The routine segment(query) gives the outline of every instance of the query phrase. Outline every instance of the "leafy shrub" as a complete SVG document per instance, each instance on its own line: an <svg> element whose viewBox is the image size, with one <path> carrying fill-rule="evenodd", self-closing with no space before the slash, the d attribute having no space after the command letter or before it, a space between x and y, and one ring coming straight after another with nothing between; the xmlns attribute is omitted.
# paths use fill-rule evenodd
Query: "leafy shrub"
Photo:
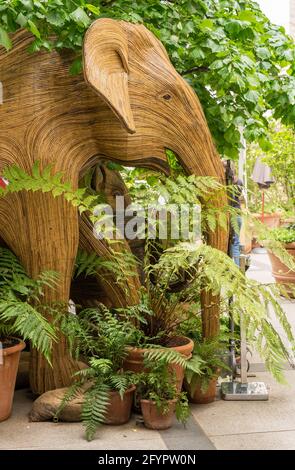
<svg viewBox="0 0 295 470"><path fill-rule="evenodd" d="M34 280L29 277L21 264L14 254L7 248L0 247L0 341L10 336L19 336L26 341L30 341L32 346L40 351L46 358L50 362L51 351L53 342L57 341L56 329L46 318L52 314L51 306L42 305L43 288L54 288L59 276L54 272L43 272Z"/></svg>
<svg viewBox="0 0 295 470"><path fill-rule="evenodd" d="M272 232L276 241L286 244L295 242L295 226L294 224L287 227L283 227L275 229Z"/></svg>

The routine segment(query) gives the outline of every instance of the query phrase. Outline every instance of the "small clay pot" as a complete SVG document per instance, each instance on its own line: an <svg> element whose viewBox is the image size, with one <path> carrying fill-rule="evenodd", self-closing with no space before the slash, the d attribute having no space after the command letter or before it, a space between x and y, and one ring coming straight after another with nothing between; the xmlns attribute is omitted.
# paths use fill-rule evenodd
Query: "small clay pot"
<svg viewBox="0 0 295 470"><path fill-rule="evenodd" d="M9 341L11 341L11 346L9 345L0 350L0 422L5 420L9 417L11 413L16 379L20 356L21 351L26 347L24 342L14 338L10 338Z"/></svg>
<svg viewBox="0 0 295 470"><path fill-rule="evenodd" d="M192 403L197 404L206 404L214 402L216 395L216 390L217 378L213 378L209 383L207 390L203 391L202 390L201 384L201 380L198 382L193 394L190 385L185 380L185 389L187 392L189 401Z"/></svg>
<svg viewBox="0 0 295 470"><path fill-rule="evenodd" d="M158 410L155 402L151 400L142 400L140 401L141 405L141 409L145 426L149 429L160 430L168 429L172 426L175 410L177 399L169 400L168 405L169 403L169 410L165 415Z"/></svg>
<svg viewBox="0 0 295 470"><path fill-rule="evenodd" d="M119 392L115 391L109 391L110 401L107 414L105 418L105 424L115 425L119 425L127 423L129 421L131 413L131 409L133 401L135 386L131 386L124 394L123 399L121 399Z"/></svg>

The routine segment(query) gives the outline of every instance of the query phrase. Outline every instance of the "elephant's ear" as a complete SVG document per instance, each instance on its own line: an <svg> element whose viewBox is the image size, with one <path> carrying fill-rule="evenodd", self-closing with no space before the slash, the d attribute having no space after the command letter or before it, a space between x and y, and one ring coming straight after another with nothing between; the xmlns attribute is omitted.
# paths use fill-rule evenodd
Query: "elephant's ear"
<svg viewBox="0 0 295 470"><path fill-rule="evenodd" d="M129 98L128 83L129 68L128 67L128 43L127 34L120 22L112 19L97 19L90 27L86 33L84 41L83 51L84 71L85 80L95 91L111 108L125 127L129 133L135 133L135 127Z"/></svg>

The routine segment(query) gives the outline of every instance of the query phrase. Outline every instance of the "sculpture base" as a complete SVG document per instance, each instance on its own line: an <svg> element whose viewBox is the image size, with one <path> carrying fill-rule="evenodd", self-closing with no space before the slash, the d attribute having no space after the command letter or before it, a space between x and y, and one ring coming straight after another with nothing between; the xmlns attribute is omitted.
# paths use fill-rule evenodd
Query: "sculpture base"
<svg viewBox="0 0 295 470"><path fill-rule="evenodd" d="M243 384L239 382L224 382L221 386L221 397L225 400L230 400L235 401L242 400L240 401L268 400L269 396L268 391L264 382L252 382Z"/></svg>

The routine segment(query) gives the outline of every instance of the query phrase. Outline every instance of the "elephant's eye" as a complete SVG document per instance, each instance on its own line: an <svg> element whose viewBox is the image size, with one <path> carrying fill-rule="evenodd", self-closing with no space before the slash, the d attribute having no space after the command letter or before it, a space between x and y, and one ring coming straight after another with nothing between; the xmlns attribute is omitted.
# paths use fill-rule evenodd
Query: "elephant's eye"
<svg viewBox="0 0 295 470"><path fill-rule="evenodd" d="M168 93L167 93L163 95L163 99L166 101L167 101L171 100L172 96Z"/></svg>

